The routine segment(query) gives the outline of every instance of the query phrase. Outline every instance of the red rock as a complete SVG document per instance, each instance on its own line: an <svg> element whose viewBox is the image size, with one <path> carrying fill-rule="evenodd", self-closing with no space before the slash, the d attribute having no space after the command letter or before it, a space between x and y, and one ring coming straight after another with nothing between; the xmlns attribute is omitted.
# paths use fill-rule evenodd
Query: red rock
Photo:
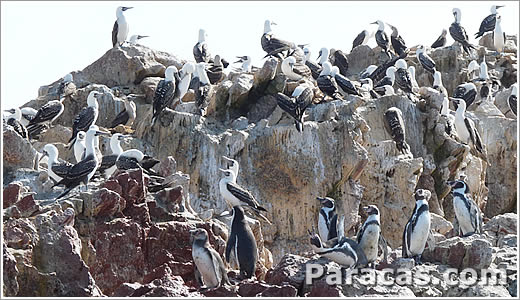
<svg viewBox="0 0 520 300"><path fill-rule="evenodd" d="M221 287L213 289L211 289L201 292L201 294L207 297L238 297L238 296L237 292L232 289L231 287L227 286L221 286Z"/></svg>
<svg viewBox="0 0 520 300"><path fill-rule="evenodd" d="M35 202L33 194L29 194L24 197L14 205L19 209L21 217L29 217L36 213L36 212L40 210L40 206Z"/></svg>
<svg viewBox="0 0 520 300"><path fill-rule="evenodd" d="M170 213L167 212L163 207L159 206L155 200L151 200L153 201L146 201L151 219L155 222L165 222L174 220L174 216Z"/></svg>
<svg viewBox="0 0 520 300"><path fill-rule="evenodd" d="M150 226L151 222L150 215L146 203L142 203L138 204L135 204L128 207L123 211L123 214L128 217L132 218L132 219L137 221L141 226L146 227L146 228Z"/></svg>
<svg viewBox="0 0 520 300"><path fill-rule="evenodd" d="M259 296L264 297L295 297L297 294L297 290L294 286L287 284L286 285L280 286L271 286L261 293Z"/></svg>
<svg viewBox="0 0 520 300"><path fill-rule="evenodd" d="M126 200L127 205L143 203L146 195L146 185L148 184L148 180L144 176L142 170L139 169L131 171L125 172L118 174L115 178L121 187L121 191L120 196Z"/></svg>
<svg viewBox="0 0 520 300"><path fill-rule="evenodd" d="M177 164L175 160L172 156L168 156L166 159L161 161L159 165L159 174L164 177L167 177L175 173L177 168Z"/></svg>
<svg viewBox="0 0 520 300"><path fill-rule="evenodd" d="M102 186L102 187L115 192L120 195L122 194L122 188L118 181L114 179L110 179L110 180L105 181Z"/></svg>
<svg viewBox="0 0 520 300"><path fill-rule="evenodd" d="M9 252L5 244L2 242L3 254L3 296L12 297L16 296L19 290L19 285L17 279L18 273L18 269L16 265L16 260L14 256Z"/></svg>
<svg viewBox="0 0 520 300"><path fill-rule="evenodd" d="M94 207L93 210L93 216L101 216L99 217L108 216L112 216L117 214L124 210L126 206L126 202L125 199L121 198L119 194L111 190L104 188L102 188L95 193L92 199Z"/></svg>
<svg viewBox="0 0 520 300"><path fill-rule="evenodd" d="M259 282L244 282L246 283L241 283L238 290L238 294L243 297L254 297L258 294L264 291L270 287L268 284Z"/></svg>
<svg viewBox="0 0 520 300"><path fill-rule="evenodd" d="M117 288L111 296L114 297L131 297L138 288L142 286L140 283L123 283Z"/></svg>
<svg viewBox="0 0 520 300"><path fill-rule="evenodd" d="M10 183L4 188L3 193L3 209L4 209L14 204L18 201L20 200L23 186L24 185L20 182L14 182Z"/></svg>
<svg viewBox="0 0 520 300"><path fill-rule="evenodd" d="M167 188L157 193L157 197L164 205L167 212L174 213L179 211L179 205L181 204L182 200L182 196L183 191L182 186L178 186L174 188Z"/></svg>
<svg viewBox="0 0 520 300"><path fill-rule="evenodd" d="M165 276L173 274L167 263L165 263L149 272L144 276L143 283L147 284L148 283L152 282L153 280L162 278Z"/></svg>
<svg viewBox="0 0 520 300"><path fill-rule="evenodd" d="M11 218L5 223L4 230L4 239L8 247L16 249L26 249L28 248L38 241L38 234L32 222L27 219L23 218L19 219Z"/></svg>
<svg viewBox="0 0 520 300"><path fill-rule="evenodd" d="M286 282L293 286L299 290L301 287L305 278L305 264L308 259L297 255L290 254L286 254L275 267L267 272L265 281L270 284L280 284Z"/></svg>
<svg viewBox="0 0 520 300"><path fill-rule="evenodd" d="M343 297L343 295L340 291L339 287L336 285L331 285L327 284L325 280L321 279L323 280L318 280L313 282L310 292L306 293L305 296L308 297Z"/></svg>

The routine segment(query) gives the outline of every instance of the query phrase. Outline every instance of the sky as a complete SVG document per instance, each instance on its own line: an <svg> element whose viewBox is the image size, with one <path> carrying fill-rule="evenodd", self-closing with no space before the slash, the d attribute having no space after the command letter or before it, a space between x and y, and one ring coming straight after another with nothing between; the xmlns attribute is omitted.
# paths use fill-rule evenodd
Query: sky
<svg viewBox="0 0 520 300"><path fill-rule="evenodd" d="M151 37L140 40L140 44L176 55L182 59L193 60L192 50L198 38L198 30L203 27L208 34L207 43L212 55L218 54L230 61L234 61L236 56L251 55L254 66L261 66L264 53L260 44L264 21L270 19L277 23L273 30L277 37L301 44L309 44L312 59L316 59L321 46L350 52L354 38L364 29L376 30L378 26L369 24L379 19L396 26L408 47L420 44L431 45L440 34L443 28L448 29L453 20L452 8L457 7L461 9L462 15L461 23L470 37L470 43L479 44L472 38L477 31L481 22L490 12L491 5L507 5L499 10L502 17L502 28L508 34L518 34L519 22L519 6L517 1L450 1L410 2L388 1L381 2L333 1L286 1L226 2L222 1L198 2L87 1L46 1L31 2L1 1L1 102L3 109L19 106L37 97L39 87L54 82L69 72L81 70L99 58L111 48L111 31L116 18L115 11L118 6L133 6L124 13L130 26L129 38L132 34L147 35ZM454 43L448 33L448 44ZM373 38L368 45L375 46Z"/></svg>

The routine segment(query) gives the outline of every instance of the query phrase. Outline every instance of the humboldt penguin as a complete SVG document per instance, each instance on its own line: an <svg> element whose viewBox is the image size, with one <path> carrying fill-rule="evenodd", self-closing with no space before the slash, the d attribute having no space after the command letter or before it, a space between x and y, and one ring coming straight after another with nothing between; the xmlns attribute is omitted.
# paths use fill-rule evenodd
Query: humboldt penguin
<svg viewBox="0 0 520 300"><path fill-rule="evenodd" d="M318 232L321 240L325 242L336 237L337 237L337 219L338 217L335 210L335 200L329 197L317 197L317 200L320 201L321 207L319 212L318 225Z"/></svg>
<svg viewBox="0 0 520 300"><path fill-rule="evenodd" d="M430 217L428 202L431 196L431 192L423 189L418 189L414 195L416 202L412 215L406 225L403 233L402 256L404 258L413 258L417 264L421 264L421 256L424 250L430 230L430 226L431 222Z"/></svg>
<svg viewBox="0 0 520 300"><path fill-rule="evenodd" d="M207 288L216 288L223 284L230 284L225 266L219 254L210 244L208 238L208 234L206 230L202 228L198 228L190 231L193 240L192 249L192 255L195 267L195 276L202 289Z"/></svg>
<svg viewBox="0 0 520 300"><path fill-rule="evenodd" d="M368 217L364 223L358 233L357 237L357 241L360 246L365 254L367 259L368 263L375 267L375 260L377 259L379 242L381 230L380 227L380 217L378 208L374 205L370 205L367 207L363 207L364 211L368 214Z"/></svg>
<svg viewBox="0 0 520 300"><path fill-rule="evenodd" d="M231 251L234 251L235 257L238 261L240 271L240 275L246 278L250 278L255 274L256 264L258 257L257 245L252 231L244 216L244 211L241 206L234 206L232 210L232 221L231 230L226 246L226 253L225 251L226 260L229 264L231 255Z"/></svg>
<svg viewBox="0 0 520 300"><path fill-rule="evenodd" d="M454 181L447 181L447 184L451 186L451 192L453 196L453 206L456 219L459 225L459 235L466 237L476 233L482 233L482 215L478 205L474 201L470 193L468 185L462 180L456 180Z"/></svg>

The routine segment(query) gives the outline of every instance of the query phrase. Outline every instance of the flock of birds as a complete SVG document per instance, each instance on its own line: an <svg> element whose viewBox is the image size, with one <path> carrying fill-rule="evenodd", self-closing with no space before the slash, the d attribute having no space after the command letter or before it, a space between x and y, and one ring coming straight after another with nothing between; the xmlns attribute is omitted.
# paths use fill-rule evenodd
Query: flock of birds
<svg viewBox="0 0 520 300"><path fill-rule="evenodd" d="M269 57L274 57L281 61L281 72L291 81L300 82L290 96L278 92L276 98L279 106L294 119L296 128L301 133L304 129L305 110L312 104L315 97L313 85L317 86L323 95L322 100L343 100L349 95L372 98L395 94L397 89L414 102L419 88L415 78L415 68L407 65L404 59L410 52L396 27L388 24L392 30L390 40L385 32L385 23L379 20L373 23L379 25L375 35L366 30L362 31L353 42L353 49L366 43L374 36L378 45L390 58L379 66L371 65L359 75L359 82L347 78L349 62L346 54L340 50L321 48L317 62L311 61L308 47L277 38L271 28L274 22L266 19L260 44ZM76 163L61 161L56 145L48 144L43 147L43 157L48 156L47 171L55 186L62 185L66 188L55 200L58 200L83 183L86 189L94 176L109 178L118 170L141 169L151 178L148 189L153 192L169 186L164 178L152 169L159 161L135 149L124 150L119 143L132 137L115 132L110 138L111 153L103 155L99 148L99 136L110 136L109 132L100 130L96 123L99 113L98 99L104 94L95 90L88 93L87 104L74 119L68 147L74 152ZM373 205L364 208L368 215L355 240L344 237L344 217L336 215L334 198L318 198L322 207L319 212L318 231L309 231L311 246L315 252L330 259L347 268L368 265L375 266L379 247L386 244L381 234L379 209ZM436 70L436 63L427 53L427 48L421 45L416 50L417 61L433 76L433 86L444 98L440 115L448 119L447 134L467 144L485 159L485 147L472 120L464 115L479 93L481 98L490 101L500 88L498 80L490 78L485 60L479 65L475 60L467 67L473 81L458 85L451 98L443 86L441 73ZM208 105L211 87L226 77L224 70L230 64L218 55L211 57L206 40L206 32L201 28L198 41L193 49L195 63L186 62L179 72L175 66L166 67L165 78L157 84L153 104L152 127L165 108L174 108L190 89L194 91L198 112L203 116ZM240 165L234 159L223 157L231 166L227 169L220 169L224 175L219 184L220 193L231 209L232 224L224 255L227 262L234 258L242 276L248 278L254 275L258 256L256 242L245 215L243 207L265 221L271 223L262 213L266 211L248 190L236 183ZM57 90L58 99L50 101L37 110L28 107L10 109L11 115L4 121L24 138L34 139L64 112L63 100L75 91L72 74L66 74ZM193 244L192 253L200 285L211 289L229 281L224 264L219 254L209 244L207 232L203 228L192 231ZM430 229L430 217L428 207L431 191L419 189L415 192L416 205L403 233L403 257L412 257L419 263ZM447 182L452 188L454 208L460 235L465 236L481 232L482 215L463 179ZM386 127L401 154L410 154L410 148L406 142L405 128L401 110L392 106L385 113ZM493 5L489 16L484 19L475 37L494 31L494 44L498 53L503 52L505 41L497 11L501 6ZM134 35L127 41L129 27L123 12L132 7L118 7L116 11L117 18L112 33L113 47L120 47L127 43L133 44L147 36ZM475 47L468 42L467 34L461 24L461 11L454 7L453 12L455 19L448 30L468 55ZM124 100L125 109L116 116L110 127L132 126L136 116L135 102ZM235 63L242 63L241 71L252 72L251 56L243 56ZM515 84L508 103L516 116L517 88ZM447 30L443 30L441 35L430 48L445 47ZM450 110L450 99L456 109L454 115ZM478 92L475 82L481 86Z"/></svg>

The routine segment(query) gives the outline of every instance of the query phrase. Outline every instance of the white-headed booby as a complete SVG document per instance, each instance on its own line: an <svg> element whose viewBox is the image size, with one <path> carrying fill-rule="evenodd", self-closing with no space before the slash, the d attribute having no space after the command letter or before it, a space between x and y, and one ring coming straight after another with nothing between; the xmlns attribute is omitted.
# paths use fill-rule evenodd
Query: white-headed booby
<svg viewBox="0 0 520 300"><path fill-rule="evenodd" d="M358 46L367 44L370 38L374 36L375 32L374 31L370 31L365 29L360 33L357 35L353 42L353 45L352 50Z"/></svg>
<svg viewBox="0 0 520 300"><path fill-rule="evenodd" d="M448 94L446 89L443 85L442 80L442 76L441 72L437 71L435 71L434 76L433 88L438 91L446 97L448 97Z"/></svg>
<svg viewBox="0 0 520 300"><path fill-rule="evenodd" d="M85 140L86 134L84 131L78 131L77 136L73 146L74 154L76 161L76 162L80 162L84 157L86 148Z"/></svg>
<svg viewBox="0 0 520 300"><path fill-rule="evenodd" d="M311 70L312 76L315 80L318 78L322 68L319 64L315 62L310 60L311 53L310 49L308 47L304 47L303 52L304 50L304 64Z"/></svg>
<svg viewBox="0 0 520 300"><path fill-rule="evenodd" d="M136 106L134 102L130 100L124 100L124 109L115 117L110 126L110 128L113 128L121 124L125 126L132 126L134 121L135 121L136 115Z"/></svg>
<svg viewBox="0 0 520 300"><path fill-rule="evenodd" d="M60 162L58 161L59 153L57 148L52 144L46 144L42 149L43 154L40 158L40 162L45 156L48 156L47 167L47 171L48 175L54 182L58 182L62 180L73 166L74 165L70 163L65 161Z"/></svg>
<svg viewBox="0 0 520 300"><path fill-rule="evenodd" d="M466 107L468 107L473 103L475 99L477 94L477 90L475 84L471 83L463 83L459 85L458 85L455 90L453 94L453 98L463 99L466 103ZM454 106L456 110L457 108L457 103L454 103Z"/></svg>
<svg viewBox="0 0 520 300"><path fill-rule="evenodd" d="M385 52L387 52L388 51L389 41L388 37L385 31L384 32L385 27L384 22L380 20L375 21L377 22L370 23L372 24L376 24L378 25L378 29L375 34L376 42L379 47Z"/></svg>
<svg viewBox="0 0 520 300"><path fill-rule="evenodd" d="M116 10L116 20L113 27L112 36L113 47L117 46L116 45L120 46L126 41L128 34L129 30L129 26L123 13L125 11L132 8L133 7L129 7L119 6Z"/></svg>
<svg viewBox="0 0 520 300"><path fill-rule="evenodd" d="M136 45L138 41L139 40L143 38L149 37L150 36L140 35L132 35L130 38L129 42L127 42L131 45Z"/></svg>
<svg viewBox="0 0 520 300"><path fill-rule="evenodd" d="M124 152L122 146L121 148L120 142L126 139L130 138L130 136L123 135L119 133L112 134L110 141L110 146L112 154L102 156L101 163L99 168L99 172L103 174L105 178L108 178L117 170L116 161L119 155Z"/></svg>
<svg viewBox="0 0 520 300"><path fill-rule="evenodd" d="M237 56L237 57L239 60L234 63L242 63L241 67L241 71L243 72L250 73L252 70L252 61L251 56Z"/></svg>
<svg viewBox="0 0 520 300"><path fill-rule="evenodd" d="M312 73L311 74L311 69L304 64L300 64L296 62L296 58L292 56L289 56L282 61L281 69L284 75L286 75L288 79L292 80L297 81L303 78L307 78L311 77Z"/></svg>
<svg viewBox="0 0 520 300"><path fill-rule="evenodd" d="M397 56L406 56L407 54L407 48L405 42L401 36L399 35L398 30L395 26L394 26L387 23L385 24L389 25L392 30L392 33L390 38L391 44Z"/></svg>
<svg viewBox="0 0 520 300"><path fill-rule="evenodd" d="M410 148L406 141L406 133L405 128L404 121L402 117L402 112L399 108L395 107L390 107L385 113L385 127L387 131L392 137L395 143L397 148L401 153L406 154L410 153Z"/></svg>
<svg viewBox="0 0 520 300"><path fill-rule="evenodd" d="M59 100L54 100L50 101L41 107L37 112L33 119L30 120L28 126L28 130L36 126L45 124L49 124L49 125L63 113L64 109L63 100L66 98L62 98Z"/></svg>
<svg viewBox="0 0 520 300"><path fill-rule="evenodd" d="M455 128L458 136L460 140L464 143L472 146L472 148L476 150L478 155L485 161L487 161L487 155L486 150L479 133L473 121L465 116L466 108L466 102L461 99L453 98L452 101L456 103L458 107L455 113Z"/></svg>
<svg viewBox="0 0 520 300"><path fill-rule="evenodd" d="M429 72L433 75L435 73L436 69L435 70L436 65L434 60L425 52L425 49L423 45L419 45L419 46L416 51L416 55L418 60L423 67L423 68Z"/></svg>
<svg viewBox="0 0 520 300"><path fill-rule="evenodd" d="M236 183L236 174L231 170L218 169L224 173L224 177L220 180L219 185L219 189L221 194L230 207L245 205L251 207L255 212L262 211L267 211L265 208L261 207L254 197L250 192L246 190Z"/></svg>
<svg viewBox="0 0 520 300"><path fill-rule="evenodd" d="M24 139L28 139L29 135L27 129L21 122L22 118L22 114L21 110L17 107L13 108L15 109L7 110L7 111L11 112L12 110L12 115L8 116L7 119L7 125L13 127L14 131Z"/></svg>
<svg viewBox="0 0 520 300"><path fill-rule="evenodd" d="M502 31L501 24L501 17L502 16L498 15L496 16L496 20L493 37L494 39L494 45L495 49L498 53L502 53L503 52L506 40L505 32Z"/></svg>
<svg viewBox="0 0 520 300"><path fill-rule="evenodd" d="M360 79L364 79L369 77L377 68L377 66L375 65L370 65L362 71L359 76Z"/></svg>
<svg viewBox="0 0 520 300"><path fill-rule="evenodd" d="M178 86L179 92L179 99L180 103L182 103L182 99L188 91L192 78L192 76L195 71L195 64L191 62L188 62L184 64L179 73L180 78L179 87Z"/></svg>
<svg viewBox="0 0 520 300"><path fill-rule="evenodd" d="M490 32L494 30L495 28L496 18L498 13L497 9L505 6L493 5L492 5L490 9L491 14L486 17L481 23L479 30L475 35L475 39L479 38L485 34L486 32Z"/></svg>
<svg viewBox="0 0 520 300"><path fill-rule="evenodd" d="M377 88L388 85L389 86L393 86L393 85L395 81L395 73L397 70L397 68L393 66L386 69L386 76L378 82L376 83L374 88Z"/></svg>
<svg viewBox="0 0 520 300"><path fill-rule="evenodd" d="M199 29L198 41L193 48L193 53L195 60L197 63L204 62L209 63L211 59L211 55L208 49L208 47L206 41L207 34L205 30L203 29Z"/></svg>
<svg viewBox="0 0 520 300"><path fill-rule="evenodd" d="M395 73L395 82L398 88L402 90L404 92L408 94L408 97L411 97L410 94L414 94L411 80L410 75L407 68L407 64L405 60L404 59L400 59L396 61L395 66L397 69Z"/></svg>
<svg viewBox="0 0 520 300"><path fill-rule="evenodd" d="M261 38L261 44L264 51L267 52L267 56L276 56L284 51L288 51L297 47L294 43L283 40L276 38L272 32L271 25L275 25L277 24L269 20L265 20L264 25L264 32Z"/></svg>
<svg viewBox="0 0 520 300"><path fill-rule="evenodd" d="M460 24L461 17L461 13L460 9L456 8L453 8L452 12L455 18L455 20L451 25L449 29L450 34L455 41L459 42L462 46L465 52L469 54L471 49L476 49L475 46L474 46L469 43L467 34L465 30Z"/></svg>

